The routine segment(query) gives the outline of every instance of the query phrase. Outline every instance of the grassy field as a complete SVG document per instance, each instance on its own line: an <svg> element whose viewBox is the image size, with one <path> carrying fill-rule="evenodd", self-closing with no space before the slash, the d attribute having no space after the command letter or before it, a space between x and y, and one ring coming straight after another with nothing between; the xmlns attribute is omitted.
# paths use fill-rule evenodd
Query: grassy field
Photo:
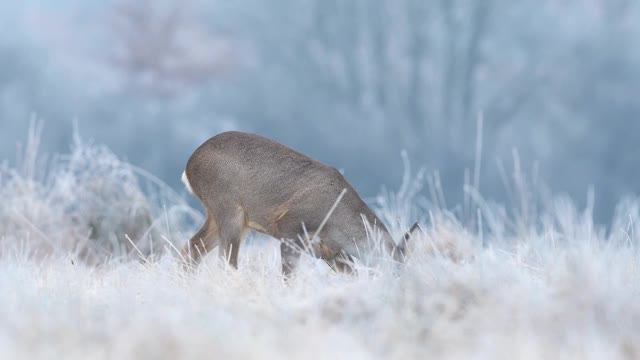
<svg viewBox="0 0 640 360"><path fill-rule="evenodd" d="M0 169L0 295L0 359L299 359L520 358L524 359L553 358L633 359L640 357L640 290L639 237L635 229L640 217L640 200L623 200L614 219L605 229L593 224L591 200L586 209L577 209L571 200L560 196L538 196L514 171L513 202L508 207L490 203L467 186L467 200L460 208L444 209L436 180L407 172L402 189L384 192L370 201L397 239L414 220L421 220L424 229L413 241L405 267L386 260L374 269L359 265L357 276L333 273L323 262L305 256L294 279L282 281L277 241L252 234L242 245L239 270L229 269L218 257L210 255L194 275L183 271L175 250L189 238L202 216L157 179L117 159L108 149L78 140L68 155L46 158L37 151L37 131L32 133L18 166L3 165Z"/></svg>

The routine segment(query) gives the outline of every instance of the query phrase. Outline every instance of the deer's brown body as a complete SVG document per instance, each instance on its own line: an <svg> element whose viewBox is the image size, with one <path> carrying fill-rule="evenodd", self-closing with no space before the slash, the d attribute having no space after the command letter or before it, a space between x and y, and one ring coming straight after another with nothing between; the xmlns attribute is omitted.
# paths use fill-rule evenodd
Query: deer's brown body
<svg viewBox="0 0 640 360"><path fill-rule="evenodd" d="M206 222L182 250L184 256L197 263L204 254L217 245L232 266L237 267L238 250L244 233L248 228L281 239L289 239L297 242L305 233L318 239L317 245L313 247L317 256L329 262L344 260L369 252L371 247L364 220L376 228L381 234L384 249L399 257L403 250L397 248L384 225L368 207L353 188L337 170L274 141L258 135L238 132L224 132L210 139L198 148L188 161L183 179L188 188L203 203L206 213ZM283 271L287 275L296 264L299 254L288 244L282 241L281 248ZM319 229L323 220L343 190L347 191L323 227Z"/></svg>

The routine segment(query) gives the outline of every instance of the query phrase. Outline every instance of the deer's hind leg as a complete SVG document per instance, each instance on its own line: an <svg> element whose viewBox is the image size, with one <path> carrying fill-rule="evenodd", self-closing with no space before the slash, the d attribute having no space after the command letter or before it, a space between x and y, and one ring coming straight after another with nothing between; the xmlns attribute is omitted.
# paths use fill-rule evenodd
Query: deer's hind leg
<svg viewBox="0 0 640 360"><path fill-rule="evenodd" d="M238 266L238 257L241 240L247 228L247 223L246 216L242 208L237 208L233 209L225 209L220 211L217 217L219 226L220 248L220 254L232 267L237 268Z"/></svg>
<svg viewBox="0 0 640 360"><path fill-rule="evenodd" d="M187 265L195 266L200 263L203 256L216 246L219 240L218 229L216 222L210 215L207 215L205 222L199 230L188 242L182 249L181 252L182 257L187 261Z"/></svg>

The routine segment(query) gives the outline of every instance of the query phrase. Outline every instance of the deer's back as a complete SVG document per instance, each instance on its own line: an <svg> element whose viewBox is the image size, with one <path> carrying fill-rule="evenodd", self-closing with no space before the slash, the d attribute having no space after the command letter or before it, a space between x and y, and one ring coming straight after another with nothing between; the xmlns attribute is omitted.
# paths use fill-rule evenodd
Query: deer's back
<svg viewBox="0 0 640 360"><path fill-rule="evenodd" d="M295 211L297 216L309 226L322 220L342 190L346 188L347 192L332 217L339 221L362 224L361 213L371 222L383 226L350 185L337 170L281 144L258 135L238 132L225 132L208 140L196 150L187 163L186 173L193 191L208 208L219 206L221 202L237 204L255 221L265 226L276 217Z"/></svg>

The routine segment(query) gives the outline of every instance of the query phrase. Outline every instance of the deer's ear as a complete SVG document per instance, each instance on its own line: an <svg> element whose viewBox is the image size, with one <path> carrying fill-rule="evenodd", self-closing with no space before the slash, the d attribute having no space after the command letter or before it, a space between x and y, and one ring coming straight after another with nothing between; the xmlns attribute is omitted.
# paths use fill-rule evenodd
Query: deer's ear
<svg viewBox="0 0 640 360"><path fill-rule="evenodd" d="M407 231L401 239L399 243L400 243L400 245L404 247L408 241L413 235L413 233L419 229L420 229L420 226L418 222L417 222L409 229L411 230Z"/></svg>

